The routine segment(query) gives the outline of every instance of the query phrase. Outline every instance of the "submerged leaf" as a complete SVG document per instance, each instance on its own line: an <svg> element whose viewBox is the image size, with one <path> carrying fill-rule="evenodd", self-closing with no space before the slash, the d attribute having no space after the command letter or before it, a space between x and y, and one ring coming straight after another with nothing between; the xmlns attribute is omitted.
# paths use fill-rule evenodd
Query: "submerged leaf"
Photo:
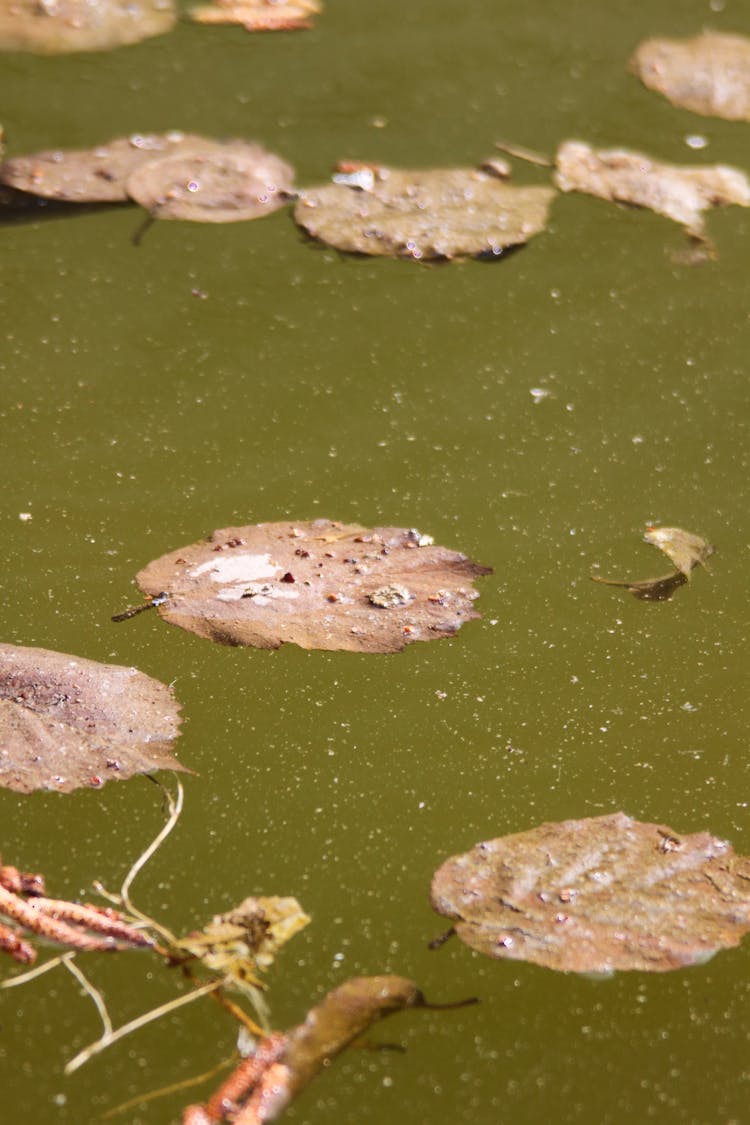
<svg viewBox="0 0 750 1125"><path fill-rule="evenodd" d="M463 256L500 255L504 249L524 243L544 228L555 189L544 186L516 187L502 182L494 175L472 168L414 171L406 171L372 165L370 180L363 186L350 186L343 181L304 190L295 208L295 220L308 234L340 250L371 255L401 256L416 259L450 259Z"/></svg>
<svg viewBox="0 0 750 1125"><path fill-rule="evenodd" d="M220 974L230 984L243 988L248 984L255 988L257 984L256 969L269 967L281 947L311 921L294 897L249 897L231 911L216 916L201 930L189 934L177 943L177 948L200 960L209 971Z"/></svg>
<svg viewBox="0 0 750 1125"><path fill-rule="evenodd" d="M27 51L40 54L58 54L82 51L100 51L137 42L170 31L176 21L175 0L0 0L0 51Z"/></svg>
<svg viewBox="0 0 750 1125"><path fill-rule="evenodd" d="M249 31L277 31L310 29L313 25L313 17L320 13L322 4L317 0L246 0L216 0L216 3L206 4L190 9L189 18L195 22L209 24L239 24Z"/></svg>
<svg viewBox="0 0 750 1125"><path fill-rule="evenodd" d="M127 180L127 194L152 213L153 218L219 223L255 219L284 207L293 188L294 169L279 157L250 142L235 140L226 142L206 141L199 147L193 145L188 151L157 158L138 167Z"/></svg>
<svg viewBox="0 0 750 1125"><path fill-rule="evenodd" d="M730 845L704 832L684 837L661 825L638 822L621 813L601 817L544 824L532 830L478 844L471 852L449 858L432 878L431 899L435 911L454 920L456 934L472 948L491 957L530 961L555 969L587 973L608 973L617 970L665 971L702 963L720 949L735 946L750 928L750 858L736 856Z"/></svg>
<svg viewBox="0 0 750 1125"><path fill-rule="evenodd" d="M652 210L684 226L689 234L697 238L703 238L704 225L703 212L714 206L730 204L750 207L750 179L738 169L722 165L696 167L678 166L657 161L643 154L623 149L597 150L581 141L566 141L558 149L555 181L562 192L579 191L607 200L626 203Z"/></svg>
<svg viewBox="0 0 750 1125"><path fill-rule="evenodd" d="M409 643L453 635L465 621L479 616L471 604L478 595L471 585L475 577L492 572L456 552L438 546L414 529L380 528L370 530L326 520L310 522L283 522L217 530L210 538L172 552L151 563L136 576L139 586L146 595L170 594L156 611L171 623L221 643L274 649L287 642L303 648L368 652L396 652Z"/></svg>
<svg viewBox="0 0 750 1125"><path fill-rule="evenodd" d="M671 599L677 590L688 581L687 576L678 570L667 575L650 579L638 580L619 580L609 579L596 574L590 576L592 580L605 585L626 589L638 599L649 601L666 601Z"/></svg>
<svg viewBox="0 0 750 1125"><path fill-rule="evenodd" d="M48 650L0 644L0 785L25 793L44 788L66 793L80 786L100 787L104 782L162 769L185 770L171 753L171 744L178 735L179 707L168 687L133 668L104 664Z"/></svg>
<svg viewBox="0 0 750 1125"><path fill-rule="evenodd" d="M163 134L135 134L84 150L49 150L10 159L0 165L0 180L6 184L39 197L74 203L97 202L126 202L130 199L125 186L128 178L140 164L151 162L157 156L192 150L206 144L216 143L195 135L173 131Z"/></svg>
<svg viewBox="0 0 750 1125"><path fill-rule="evenodd" d="M714 546L702 538L680 528L648 526L644 538L647 542L659 548L674 564L681 573L687 577L697 565L705 565L707 560L715 551Z"/></svg>
<svg viewBox="0 0 750 1125"><path fill-rule="evenodd" d="M705 31L690 39L647 39L638 46L631 60L630 66L646 86L662 94L674 105L703 115L750 122L750 39L744 36Z"/></svg>

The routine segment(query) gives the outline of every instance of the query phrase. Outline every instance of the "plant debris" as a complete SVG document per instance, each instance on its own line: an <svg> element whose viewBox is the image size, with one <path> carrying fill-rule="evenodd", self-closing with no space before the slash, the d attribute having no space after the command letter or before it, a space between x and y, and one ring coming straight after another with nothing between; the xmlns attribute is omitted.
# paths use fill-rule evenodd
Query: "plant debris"
<svg viewBox="0 0 750 1125"><path fill-rule="evenodd" d="M684 226L688 234L697 239L704 239L704 223L703 212L714 206L730 204L750 207L750 179L738 169L722 165L691 167L662 163L642 154L624 149L598 150L581 141L565 141L557 151L555 183L563 192L578 191L594 195L605 200L625 203L652 210Z"/></svg>
<svg viewBox="0 0 750 1125"><path fill-rule="evenodd" d="M117 138L92 148L81 150L48 150L7 160L0 167L0 181L15 188L42 198L74 203L117 203L131 201L125 186L128 178L139 165L153 161L158 156L172 155L217 143L196 135L171 131L163 134L135 133L126 138Z"/></svg>
<svg viewBox="0 0 750 1125"><path fill-rule="evenodd" d="M336 182L302 191L294 212L295 221L313 237L342 251L415 259L451 259L464 256L499 256L505 249L525 243L545 227L555 190L545 186L510 187L494 174L471 168L406 171L371 164L369 180L353 182Z"/></svg>
<svg viewBox="0 0 750 1125"><path fill-rule="evenodd" d="M396 1012L411 1008L450 1009L474 1003L473 999L454 1004L436 1005L428 1003L413 981L397 976L375 976L350 979L328 994L320 1004L310 1010L304 1022L285 1034L276 1032L261 1041L254 1054L243 1061L204 1106L192 1105L183 1114L183 1125L213 1125L225 1121L241 1121L243 1125L259 1125L276 1120L307 1085L339 1054L376 1022Z"/></svg>
<svg viewBox="0 0 750 1125"><path fill-rule="evenodd" d="M674 105L703 115L750 122L750 38L739 35L705 31L689 39L651 38L639 44L630 62L631 68L647 87L664 95Z"/></svg>
<svg viewBox="0 0 750 1125"><path fill-rule="evenodd" d="M174 0L0 0L0 51L25 51L40 54L59 54L83 51L101 51L133 43L168 32L176 23L176 11Z"/></svg>
<svg viewBox="0 0 750 1125"><path fill-rule="evenodd" d="M110 779L123 779L161 769L184 770L170 750L179 730L178 706L169 687L132 668L104 664L58 652L0 644L0 785L24 793L45 788L65 793L82 786L98 788Z"/></svg>
<svg viewBox="0 0 750 1125"><path fill-rule="evenodd" d="M530 961L550 968L585 973L610 973L616 970L667 971L705 962L718 950L735 946L750 928L750 858L735 855L730 845L704 832L683 836L662 825L638 822L621 813L543 825L532 830L481 843L467 853L449 858L432 878L431 899L435 911L452 919L457 936L472 948L490 957Z"/></svg>
<svg viewBox="0 0 750 1125"><path fill-rule="evenodd" d="M23 935L24 930L48 941L85 952L110 952L127 948L151 947L153 943L149 936L133 926L116 910L62 900L49 899L46 895L43 876L37 873L24 873L11 866L1 866L0 871L0 915L18 924L12 927L0 922L0 951L8 953L16 960L24 964L32 964L36 958L36 950Z"/></svg>
<svg viewBox="0 0 750 1125"><path fill-rule="evenodd" d="M698 565L704 565L716 549L703 538L676 527L657 527L648 525L643 537L645 541L659 548L675 564L676 570L660 577L641 580L617 580L605 578L595 574L591 575L592 580L605 585L624 588L641 600L654 601L669 601L676 591L688 582L692 570Z"/></svg>
<svg viewBox="0 0 750 1125"><path fill-rule="evenodd" d="M271 965L279 949L311 921L294 897L258 897L249 897L231 911L216 916L201 930L190 933L176 943L177 950L197 959L211 972L220 974L225 982L242 990L250 986L252 996L260 985L256 969L266 969Z"/></svg>
<svg viewBox="0 0 750 1125"><path fill-rule="evenodd" d="M313 27L314 17L320 13L323 5L317 0L216 0L216 2L195 7L189 10L187 17L195 22L207 24L239 24L249 32L270 31L307 30Z"/></svg>
<svg viewBox="0 0 750 1125"><path fill-rule="evenodd" d="M410 643L452 636L465 621L475 618L473 579L492 571L451 550L433 545L431 539L414 529L376 528L372 530L328 520L309 522L279 522L217 530L206 540L184 547L152 562L137 575L138 586L151 598L167 591L168 599L157 606L157 612L171 623L220 643L272 648L291 642L303 648L365 652L397 652Z"/></svg>
<svg viewBox="0 0 750 1125"><path fill-rule="evenodd" d="M293 190L294 171L289 164L260 146L246 141L205 141L201 147L155 159L138 167L127 180L127 191L130 197L147 209L154 218L221 223L259 218L284 206Z"/></svg>

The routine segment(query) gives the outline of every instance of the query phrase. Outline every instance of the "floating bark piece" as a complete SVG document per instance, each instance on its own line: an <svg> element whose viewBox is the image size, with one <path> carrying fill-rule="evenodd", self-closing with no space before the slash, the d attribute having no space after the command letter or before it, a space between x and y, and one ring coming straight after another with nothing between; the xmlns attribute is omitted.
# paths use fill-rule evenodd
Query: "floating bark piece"
<svg viewBox="0 0 750 1125"><path fill-rule="evenodd" d="M682 574L689 578L691 571L698 565L706 566L706 561L715 551L714 546L701 537L677 527L660 527L648 525L643 537L645 541L659 548L673 563Z"/></svg>
<svg viewBox="0 0 750 1125"><path fill-rule="evenodd" d="M544 824L531 830L478 844L472 851L448 859L432 878L431 903L437 912L454 920L455 933L472 948L491 957L530 961L559 970L601 973L624 970L668 971L704 962L720 949L737 945L750 927L750 858L735 855L730 845L704 832L683 836L664 826L636 821L621 813L601 817Z"/></svg>
<svg viewBox="0 0 750 1125"><path fill-rule="evenodd" d="M750 122L750 39L744 36L705 31L690 39L670 39L654 38L646 40L638 46L629 65L647 87L662 94L674 105L703 115Z"/></svg>
<svg viewBox="0 0 750 1125"><path fill-rule="evenodd" d="M432 540L413 529L391 528L366 529L326 520L298 523L284 522L220 529L204 540L175 551L149 564L137 576L138 586L151 598L168 591L168 599L157 606L157 612L171 623L220 643L272 648L291 642L303 648L368 652L397 652L409 643L453 635L465 621L479 616L471 604L478 595L471 585L475 577L492 572L456 552L432 544Z"/></svg>
<svg viewBox="0 0 750 1125"><path fill-rule="evenodd" d="M127 180L127 193L156 218L222 223L260 218L284 206L293 190L294 170L285 161L256 144L235 140L226 142L208 141L200 148L155 159L138 167Z"/></svg>
<svg viewBox="0 0 750 1125"><path fill-rule="evenodd" d="M65 793L82 786L97 788L109 780L162 769L185 770L169 750L178 733L179 707L168 687L133 668L104 664L61 653L0 643L0 785L24 793L43 788Z"/></svg>
<svg viewBox="0 0 750 1125"><path fill-rule="evenodd" d="M704 237L704 223L703 212L714 206L729 204L750 207L750 179L738 169L722 165L691 167L662 163L642 154L624 149L598 150L580 141L566 141L558 148L555 181L562 192L579 191L610 201L626 203L652 210L684 226L690 235L700 239Z"/></svg>
<svg viewBox="0 0 750 1125"><path fill-rule="evenodd" d="M105 202L128 202L130 198L126 190L126 181L139 165L153 161L155 157L191 150L215 143L199 136L173 131L163 134L133 134L126 138L118 138L101 145L82 150L48 150L7 160L0 167L0 181L15 188L39 197L74 203Z"/></svg>
<svg viewBox="0 0 750 1125"><path fill-rule="evenodd" d="M475 168L407 171L371 165L372 176L363 187L362 176L353 187L344 181L304 190L295 207L294 218L312 236L340 250L365 254L422 259L451 259L463 256L498 256L507 248L522 244L545 228L554 188L542 186L515 187L502 182L496 176Z"/></svg>
<svg viewBox="0 0 750 1125"><path fill-rule="evenodd" d="M101 51L137 42L169 31L177 21L174 0L0 0L0 51L27 51L40 54L60 54L81 51Z"/></svg>
<svg viewBox="0 0 750 1125"><path fill-rule="evenodd" d="M663 576L641 580L621 580L609 579L594 573L590 576L593 581L606 585L625 589L640 600L653 601L666 601L671 599L679 588L687 583L687 576L679 571L675 571Z"/></svg>
<svg viewBox="0 0 750 1125"><path fill-rule="evenodd" d="M189 10L188 18L195 22L207 24L239 24L249 32L265 31L307 30L313 27L313 19L321 10L322 6L318 0L256 0L217 0L217 2L198 6Z"/></svg>

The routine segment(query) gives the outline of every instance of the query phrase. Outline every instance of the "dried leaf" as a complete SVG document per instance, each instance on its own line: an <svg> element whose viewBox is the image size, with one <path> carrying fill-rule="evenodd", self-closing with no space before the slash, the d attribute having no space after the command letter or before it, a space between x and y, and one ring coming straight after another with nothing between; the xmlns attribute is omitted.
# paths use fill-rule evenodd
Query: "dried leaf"
<svg viewBox="0 0 750 1125"><path fill-rule="evenodd" d="M566 141L558 149L555 182L563 192L577 191L591 194L606 200L626 203L649 209L684 226L689 234L702 239L704 231L703 212L714 206L730 204L750 207L750 181L744 173L732 167L721 165L690 167L662 163L642 154L624 149L596 150L582 141Z"/></svg>
<svg viewBox="0 0 750 1125"><path fill-rule="evenodd" d="M643 536L646 542L658 547L674 564L680 572L688 578L692 569L698 565L705 565L707 560L715 551L714 546L698 536L676 527L661 527L649 526Z"/></svg>
<svg viewBox="0 0 750 1125"><path fill-rule="evenodd" d="M126 138L118 138L93 148L82 150L49 150L10 159L0 165L0 181L15 188L39 197L74 203L97 202L126 202L130 199L125 186L127 179L139 165L151 162L156 156L191 150L215 143L196 135L174 131L163 134L133 134Z"/></svg>
<svg viewBox="0 0 750 1125"><path fill-rule="evenodd" d="M58 54L81 51L100 51L137 42L170 31L176 21L175 0L0 0L0 51L27 51L39 54Z"/></svg>
<svg viewBox="0 0 750 1125"><path fill-rule="evenodd" d="M437 545L414 529L388 528L365 529L324 520L307 523L282 522L216 530L210 538L172 552L149 564L136 577L141 590L150 597L168 591L169 597L156 611L169 622L221 643L274 649L285 643L294 643L303 648L368 652L396 652L409 643L453 635L465 621L479 616L471 604L478 595L471 585L477 576L491 572L460 554Z"/></svg>
<svg viewBox="0 0 750 1125"><path fill-rule="evenodd" d="M80 786L99 787L111 778L124 779L137 774L162 769L185 770L169 750L178 733L179 707L168 687L133 668L103 664L70 655L39 649L0 644L0 785L25 793L44 788L66 793Z"/></svg>
<svg viewBox="0 0 750 1125"><path fill-rule="evenodd" d="M127 193L156 218L221 223L259 218L283 207L293 189L293 168L279 157L252 143L235 140L226 142L206 141L200 149L193 147L187 152L160 157L138 167L127 180Z"/></svg>
<svg viewBox="0 0 750 1125"><path fill-rule="evenodd" d="M304 30L313 27L313 17L321 11L322 5L318 0L228 0L217 0L216 3L206 4L190 9L189 18L195 22L207 24L239 24L249 31L269 31Z"/></svg>
<svg viewBox="0 0 750 1125"><path fill-rule="evenodd" d="M736 946L750 927L750 858L736 856L731 846L705 832L683 837L663 825L637 822L621 812L601 817L544 824L532 830L478 844L471 852L449 858L432 878L431 903L437 912L455 920L456 934L472 948L491 957L530 961L558 970L604 973L626 969L665 971L704 962L719 949Z"/></svg>
<svg viewBox="0 0 750 1125"><path fill-rule="evenodd" d="M630 62L631 67L646 86L662 94L674 105L700 114L734 120L750 121L750 39L744 36L705 31L691 39L648 39L638 46Z"/></svg>
<svg viewBox="0 0 750 1125"><path fill-rule="evenodd" d="M627 589L634 596L640 600L653 601L666 601L671 599L679 588L687 582L687 576L679 571L676 571L664 576L641 580L619 580L609 579L596 574L590 576L592 580L605 585Z"/></svg>
<svg viewBox="0 0 750 1125"><path fill-rule="evenodd" d="M281 947L311 921L294 897L249 897L233 910L216 916L201 930L189 934L176 944L179 949L199 959L207 969L226 978L227 982L241 988L248 984L257 988L256 970L269 967Z"/></svg>
<svg viewBox="0 0 750 1125"><path fill-rule="evenodd" d="M449 259L470 255L500 255L504 249L525 243L545 227L554 189L542 186L518 187L503 183L494 175L473 168L407 171L372 165L372 178L365 187L340 182L304 190L295 208L294 218L310 235L338 249L370 255L400 256L415 259Z"/></svg>

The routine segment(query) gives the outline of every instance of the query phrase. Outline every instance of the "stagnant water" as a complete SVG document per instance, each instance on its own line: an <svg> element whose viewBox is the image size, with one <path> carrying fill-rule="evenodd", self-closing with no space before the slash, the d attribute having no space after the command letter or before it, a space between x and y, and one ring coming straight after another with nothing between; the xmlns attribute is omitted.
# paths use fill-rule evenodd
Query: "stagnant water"
<svg viewBox="0 0 750 1125"><path fill-rule="evenodd" d="M719 258L694 269L675 262L685 238L664 219L576 195L556 201L550 230L501 262L441 265L347 258L305 242L285 211L259 222L217 227L162 222L132 245L140 214L127 208L2 227L3 347L1 362L3 639L131 665L174 685L186 718L177 753L191 769L181 823L133 888L141 907L182 932L253 893L297 895L314 922L285 949L269 978L274 1025L291 1026L326 991L353 974L391 971L415 978L432 1000L480 997L473 1009L400 1014L372 1036L406 1046L404 1053L350 1051L287 1114L310 1125L405 1122L738 1122L746 1116L749 1072L748 947L722 953L705 966L667 975L623 974L603 983L478 956L455 942L433 953L426 946L445 926L428 906L429 877L444 858L479 841L554 820L620 810L688 832L706 828L749 852L747 737L748 394L747 212L734 207L709 218ZM109 54L52 58L2 56L0 114L12 154L170 128L257 139L295 164L300 184L324 181L338 157L420 166L473 164L502 137L549 153L566 137L633 146L673 160L697 160L685 137L703 135L710 161L746 164L749 126L698 118L647 92L625 68L632 47L647 34L691 35L703 26L750 32L750 19L734 5L681 0L552 3L330 1L314 32L269 36L183 25L171 35ZM321 517L416 528L496 569L480 582L482 619L453 639L388 656L224 649L161 623L154 613L114 626L109 616L136 599L131 577L148 560L226 525ZM63 970L0 996L2 1118L87 1123L131 1096L203 1072L233 1051L235 1028L212 1004L191 1006L127 1039L65 1080L63 1063L99 1033L97 1013ZM66 796L0 794L3 860L44 872L54 894L85 897L94 878L113 887L164 820L158 791L144 779ZM648 519L685 527L716 543L716 559L668 604L648 604L588 581L594 564L613 577L647 577L666 568L639 536ZM180 989L157 959L136 955L82 961L119 1024ZM174 1121L194 1091L128 1111L131 1125Z"/></svg>

